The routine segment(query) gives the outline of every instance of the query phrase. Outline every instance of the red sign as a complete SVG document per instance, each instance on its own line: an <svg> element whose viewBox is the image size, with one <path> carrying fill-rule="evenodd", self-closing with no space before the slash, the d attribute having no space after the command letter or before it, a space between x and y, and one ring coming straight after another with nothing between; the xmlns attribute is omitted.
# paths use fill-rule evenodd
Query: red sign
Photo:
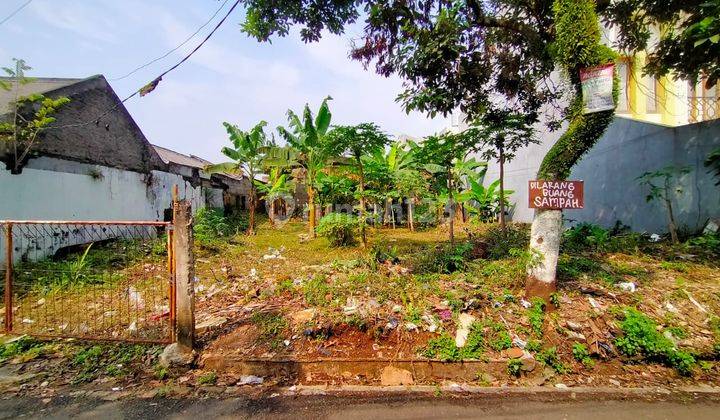
<svg viewBox="0 0 720 420"><path fill-rule="evenodd" d="M580 209L584 208L584 185L583 181L559 181L529 180L529 207L540 209Z"/></svg>

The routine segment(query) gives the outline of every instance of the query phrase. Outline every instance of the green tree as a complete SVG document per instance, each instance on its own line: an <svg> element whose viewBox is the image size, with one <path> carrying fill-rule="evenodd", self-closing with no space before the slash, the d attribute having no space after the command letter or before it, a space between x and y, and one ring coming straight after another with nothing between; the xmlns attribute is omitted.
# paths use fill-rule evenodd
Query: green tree
<svg viewBox="0 0 720 420"><path fill-rule="evenodd" d="M682 188L678 185L678 178L679 178L691 172L691 167L679 167L669 166L656 171L647 172L636 178L640 185L648 188L647 202L660 201L666 210L668 219L668 229L670 233L672 242L678 245L677 225L673 208L673 197L680 196L683 192Z"/></svg>
<svg viewBox="0 0 720 420"><path fill-rule="evenodd" d="M367 247L366 229L366 214L365 171L362 157L371 155L384 148L389 142L389 138L375 123L362 123L354 126L335 126L330 134L331 141L335 143L342 152L351 156L353 164L359 175L359 203L361 240L363 247Z"/></svg>
<svg viewBox="0 0 720 420"><path fill-rule="evenodd" d="M506 211L506 204L504 184L504 165L513 159L518 150L531 144L536 144L540 142L535 136L532 127L534 121L523 115L506 110L496 109L489 109L472 124L471 130L477 130L476 136L482 139L482 157L487 160L493 159L498 162L499 172L499 177L498 181L499 187L483 189L487 193L494 194L497 188L499 208L499 220L501 228L504 229L506 221L505 215ZM471 188L476 192L480 192L479 188Z"/></svg>
<svg viewBox="0 0 720 420"><path fill-rule="evenodd" d="M323 209L334 204L343 204L352 203L354 199L354 193L357 187L356 182L352 179L342 174L334 173L319 172L316 177L315 184L317 192L317 199L320 206Z"/></svg>
<svg viewBox="0 0 720 420"><path fill-rule="evenodd" d="M272 35L287 36L291 25L300 24L303 41L319 40L324 30L341 34L344 26L356 21L362 11L365 18L363 37L353 47L350 56L366 65L373 64L380 75L396 74L405 80L405 89L398 97L405 109L444 115L459 109L472 121L495 100L505 100L516 105L516 110L533 117L547 104L565 108L561 114L568 127L543 159L538 177L550 180L566 179L572 167L599 139L612 119L614 110L583 115L579 73L580 68L606 64L616 58L611 49L601 44L599 20L593 0L491 0L389 2L377 0L352 1L307 0L301 8L294 2L277 2L265 0L244 0L247 16L242 30L259 40L268 41ZM556 273L563 216L559 210L536 211L530 248L540 253L539 263L528 268L527 294L547 298L556 289ZM559 66L570 83L559 85L546 82ZM568 105L559 105L558 98L569 95ZM561 121L550 119L547 123L557 129Z"/></svg>
<svg viewBox="0 0 720 420"><path fill-rule="evenodd" d="M267 148L273 146L273 142L265 135L264 128L268 123L261 121L248 131L243 131L235 125L225 122L223 124L233 145L232 147L222 147L222 153L233 161L219 164L209 165L203 169L208 173L227 173L245 176L249 181L250 186L249 203L249 221L248 234L254 234L256 208L258 203L257 185L260 183L254 179L261 169Z"/></svg>
<svg viewBox="0 0 720 420"><path fill-rule="evenodd" d="M708 172L714 172L714 176L717 180L715 184L716 186L720 186L720 148L717 148L709 154L704 162L704 166L710 168Z"/></svg>
<svg viewBox="0 0 720 420"><path fill-rule="evenodd" d="M284 203L285 199L282 195L291 195L294 189L294 183L288 179L288 174L284 172L283 168L278 167L274 167L269 169L268 183L256 182L256 186L259 193L264 195L269 211L269 216L271 224L275 225L275 216L277 215L279 206L283 205L287 206L287 203Z"/></svg>
<svg viewBox="0 0 720 420"><path fill-rule="evenodd" d="M618 48L624 51L633 52L650 50L644 69L646 73L658 77L664 76L673 71L681 78L695 81L701 76L707 77L706 87L711 88L720 78L720 0L616 0L611 2L606 0L599 3L599 8L609 23L618 29ZM660 39L653 38L652 33L653 28L657 30Z"/></svg>
<svg viewBox="0 0 720 420"><path fill-rule="evenodd" d="M33 147L43 132L49 129L56 119L53 115L63 106L71 101L67 97L49 98L41 94L33 94L26 96L20 96L20 87L35 80L25 76L25 71L32 69L21 59L14 59L15 69L5 67L1 68L8 75L9 81L0 80L0 89L13 92L14 98L10 105L10 113L6 115L0 114L0 140L10 153L10 161L6 164L13 174L19 173Z"/></svg>
<svg viewBox="0 0 720 420"><path fill-rule="evenodd" d="M413 152L409 145L405 145L399 142L394 142L387 152L381 149L375 151L368 159L374 161L373 166L378 175L385 176L388 182L380 186L379 190L385 203L384 224L395 224L394 213L392 209L392 201L396 194L393 182L396 178L399 172L412 168L414 164L414 159Z"/></svg>
<svg viewBox="0 0 720 420"><path fill-rule="evenodd" d="M449 241L454 244L454 221L456 212L455 197L459 190L463 189L468 177L474 177L478 168L486 166L484 162L478 162L474 158L468 159L468 155L472 152L472 146L476 141L471 131L459 133L445 133L428 137L423 140L421 144L412 145L418 166L434 176L441 186L439 190L447 192L447 202L449 210Z"/></svg>
<svg viewBox="0 0 720 420"><path fill-rule="evenodd" d="M408 202L408 224L411 231L415 231L414 216L414 203L426 193L429 187L429 183L417 169L403 169L394 173L393 178L393 183L399 198L407 198Z"/></svg>
<svg viewBox="0 0 720 420"><path fill-rule="evenodd" d="M339 154L339 148L329 141L328 135L332 116L327 103L332 98L328 96L322 102L315 118L307 104L306 104L301 118L291 110L287 112L289 129L284 127L278 127L278 132L290 147L276 148L270 149L266 163L271 166L294 167L301 167L305 173L305 184L308 196L309 216L309 232L312 238L316 237L315 228L317 224L316 207L317 202L315 181L318 173Z"/></svg>

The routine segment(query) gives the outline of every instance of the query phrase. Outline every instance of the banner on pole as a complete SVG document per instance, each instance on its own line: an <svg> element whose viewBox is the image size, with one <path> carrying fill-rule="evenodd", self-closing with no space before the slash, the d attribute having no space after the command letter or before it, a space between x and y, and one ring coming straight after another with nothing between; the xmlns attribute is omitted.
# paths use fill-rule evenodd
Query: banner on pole
<svg viewBox="0 0 720 420"><path fill-rule="evenodd" d="M614 67L613 62L605 65L580 69L580 74L583 102L583 113L585 114L603 111L611 110L615 108L612 91L613 89Z"/></svg>

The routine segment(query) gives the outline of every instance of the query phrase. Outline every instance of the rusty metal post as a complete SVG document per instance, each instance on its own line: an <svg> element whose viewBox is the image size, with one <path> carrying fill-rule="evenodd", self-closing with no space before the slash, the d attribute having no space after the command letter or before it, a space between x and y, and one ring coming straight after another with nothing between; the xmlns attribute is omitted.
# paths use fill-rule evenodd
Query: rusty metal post
<svg viewBox="0 0 720 420"><path fill-rule="evenodd" d="M4 299L5 307L5 332L8 333L12 332L13 316L12 306L13 304L12 300L13 294L12 295L13 272L13 238L12 233L13 227L12 223L6 223L6 264L5 287Z"/></svg>
<svg viewBox="0 0 720 420"><path fill-rule="evenodd" d="M194 284L195 270L194 266L192 216L190 203L182 200L173 204L174 216L173 252L175 261L176 307L176 340L179 345L191 349L193 348L195 331L194 306Z"/></svg>

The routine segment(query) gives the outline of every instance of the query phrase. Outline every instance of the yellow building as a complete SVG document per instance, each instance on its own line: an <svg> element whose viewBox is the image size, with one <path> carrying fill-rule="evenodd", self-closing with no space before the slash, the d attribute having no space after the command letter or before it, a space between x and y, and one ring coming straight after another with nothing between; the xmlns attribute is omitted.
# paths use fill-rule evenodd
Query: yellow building
<svg viewBox="0 0 720 420"><path fill-rule="evenodd" d="M618 106L616 110L617 115L638 120L672 126L678 126L703 121L720 118L720 84L710 89L705 89L704 84L705 80L700 80L695 85L686 80L675 79L672 73L658 79L651 76L643 76L643 68L646 62L646 53L639 53L631 57L625 57L619 60L616 65L617 73L620 79L620 93ZM607 42L613 34L608 30L605 34Z"/></svg>

